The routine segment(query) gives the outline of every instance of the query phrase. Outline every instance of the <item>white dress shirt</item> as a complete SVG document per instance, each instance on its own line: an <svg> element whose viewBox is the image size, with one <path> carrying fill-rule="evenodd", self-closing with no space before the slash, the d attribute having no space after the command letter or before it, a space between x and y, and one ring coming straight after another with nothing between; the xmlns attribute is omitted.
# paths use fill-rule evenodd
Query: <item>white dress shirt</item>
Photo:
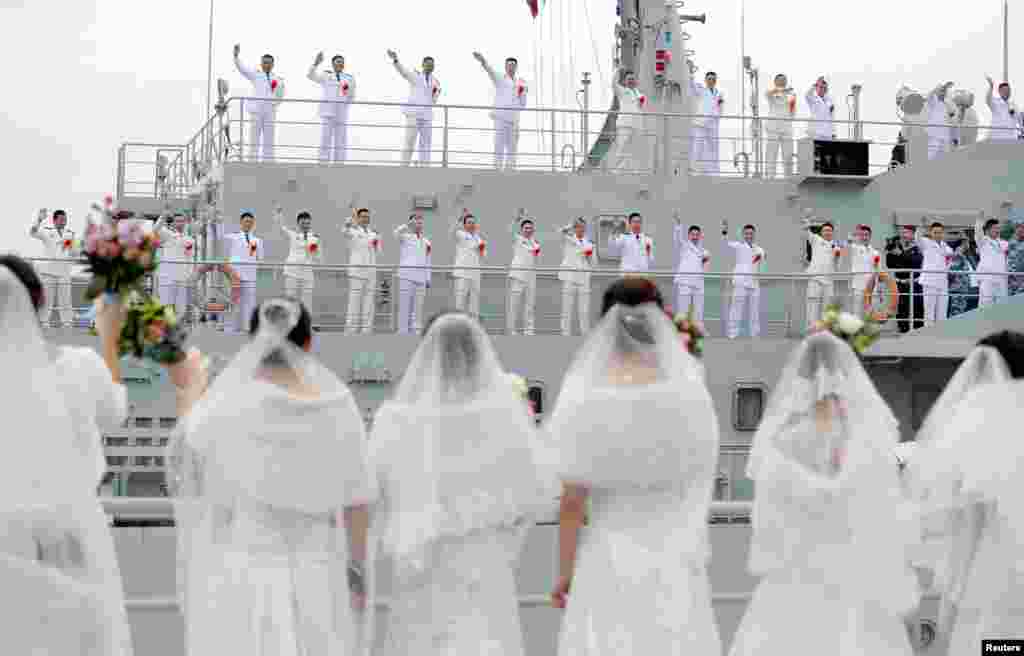
<svg viewBox="0 0 1024 656"><path fill-rule="evenodd" d="M915 236L915 240L923 256L922 271L933 271L937 273L920 273L919 280L922 287L943 288L948 287L948 272L951 261L954 255L954 250L944 241L938 242L919 234Z"/></svg>
<svg viewBox="0 0 1024 656"><path fill-rule="evenodd" d="M289 249L286 263L293 266L284 267L284 275L290 277L312 282L315 280L315 271L309 265L318 263L322 261L322 243L320 235L310 231L304 232L288 228L282 222L278 225L289 241Z"/></svg>
<svg viewBox="0 0 1024 656"><path fill-rule="evenodd" d="M939 100L938 89L931 91L927 99L927 131L929 139L946 142L952 141L952 118L956 111L948 102L948 98Z"/></svg>
<svg viewBox="0 0 1024 656"><path fill-rule="evenodd" d="M679 258L676 269L677 273L674 279L674 284L703 292L705 283L703 274L705 270L706 263L710 260L710 252L703 247L703 240L695 244L687 238L688 231L684 226L678 225L674 227L674 240L679 252Z"/></svg>
<svg viewBox="0 0 1024 656"><path fill-rule="evenodd" d="M66 278L71 275L73 260L77 259L78 248L75 242L75 232L65 227L61 232L51 226L34 226L30 231L30 235L43 243L44 257L65 261L54 261L40 262L38 268L39 272L51 276Z"/></svg>
<svg viewBox="0 0 1024 656"><path fill-rule="evenodd" d="M280 100L284 95L284 80L275 73L265 73L261 70L252 69L244 66L236 56L234 60L236 68L242 76L246 78L252 85L251 97L261 98L267 100L245 100L244 104L246 111L251 114L269 114L275 112Z"/></svg>
<svg viewBox="0 0 1024 656"><path fill-rule="evenodd" d="M817 95L816 87L812 86L805 95L805 100L808 106L813 121L808 126L808 136L820 140L830 140L834 138L834 103L831 95L827 93L824 97Z"/></svg>
<svg viewBox="0 0 1024 656"><path fill-rule="evenodd" d="M536 264L541 252L540 242L532 238L528 239L520 234L516 234L514 238L513 251L513 257L508 277L530 285L536 284ZM513 270L517 268L521 270Z"/></svg>
<svg viewBox="0 0 1024 656"><path fill-rule="evenodd" d="M862 244L851 241L849 245L851 273L854 274L852 283L855 288L860 289L865 288L872 275L881 268L881 253L869 244ZM874 264L878 257L878 265Z"/></svg>
<svg viewBox="0 0 1024 656"><path fill-rule="evenodd" d="M1020 115L1014 103L994 94L990 88L986 96L986 102L992 112L992 120L990 134L990 139L1001 140L1017 140L1020 123Z"/></svg>
<svg viewBox="0 0 1024 656"><path fill-rule="evenodd" d="M460 268L461 267L477 267L481 266L482 257L481 252L481 244L486 255L486 243L478 233L472 233L465 231L462 227L461 219L456 225L453 232L455 240L455 255L453 277L470 280L479 284L481 277L480 269Z"/></svg>
<svg viewBox="0 0 1024 656"><path fill-rule="evenodd" d="M229 234L224 237L225 250L229 260L233 264L249 264L261 261L264 257L264 247L263 240L249 233L238 232ZM242 281L253 282L257 280L257 266L238 266L236 269Z"/></svg>
<svg viewBox="0 0 1024 656"><path fill-rule="evenodd" d="M191 276L194 268L192 264L172 261L193 260L195 255L195 240L190 237L163 224L157 231L161 244L161 261L157 270L159 280L167 282L184 282Z"/></svg>
<svg viewBox="0 0 1024 656"><path fill-rule="evenodd" d="M398 274L400 279L424 285L430 282L431 276L429 269L413 268L407 267L427 267L431 265L432 246L431 242L421 234L419 235L406 224L402 224L395 229L394 234L399 239L400 249L400 257Z"/></svg>
<svg viewBox="0 0 1024 656"><path fill-rule="evenodd" d="M726 239L726 246L734 251L736 258L734 269L734 274L757 274L761 272L765 257L765 250L756 244L749 244L744 241L735 241ZM749 275L734 275L733 286L755 289L759 289L759 278Z"/></svg>
<svg viewBox="0 0 1024 656"><path fill-rule="evenodd" d="M395 61L394 66L399 73L410 85L408 102L410 106L403 107L402 111L408 117L423 120L432 120L434 111L432 105L435 105L441 92L441 86L436 76L432 74L428 75L419 71L410 71L402 66L399 62ZM411 105L428 105L419 107Z"/></svg>
<svg viewBox="0 0 1024 656"><path fill-rule="evenodd" d="M621 259L620 272L646 272L654 265L653 240L644 234L625 233L618 235L614 235L609 238L609 250L619 255Z"/></svg>
<svg viewBox="0 0 1024 656"><path fill-rule="evenodd" d="M346 72L338 73L333 70L327 70L317 73L314 64L308 72L306 77L321 87L321 96L323 101L319 105L319 115L325 118L334 117L347 118L350 103L355 101L356 91L356 85L354 77Z"/></svg>
<svg viewBox="0 0 1024 656"><path fill-rule="evenodd" d="M348 223L342 228L342 232L348 243L350 252L349 263L352 267L348 271L348 276L353 279L376 280L376 269L366 268L377 264L377 257L381 248L381 240L379 234L371 228L357 225L353 223Z"/></svg>
<svg viewBox="0 0 1024 656"><path fill-rule="evenodd" d="M513 78L505 74L499 75L484 61L483 67L495 86L494 112L492 114L495 119L507 122L518 123L521 111L527 104L528 88L526 82L518 77Z"/></svg>
<svg viewBox="0 0 1024 656"><path fill-rule="evenodd" d="M978 221L975 228L976 239L980 258L977 271L987 273L1006 273L1008 269L1007 263L1009 245L1008 241L997 238L993 239L983 233L983 223Z"/></svg>
<svg viewBox="0 0 1024 656"><path fill-rule="evenodd" d="M833 240L826 240L819 235L807 230L807 240L811 248L811 260L805 273L819 276L814 279L818 282L828 284L834 280L828 274L835 274L838 258L835 256L840 246Z"/></svg>
<svg viewBox="0 0 1024 656"><path fill-rule="evenodd" d="M697 81L691 81L691 89L697 103L697 110L698 116L694 117L694 126L711 126L719 122L724 104L724 97L717 88L711 89Z"/></svg>
<svg viewBox="0 0 1024 656"><path fill-rule="evenodd" d="M765 121L765 131L777 135L793 135L793 123L792 119L796 116L796 95L790 91L776 93L776 88L771 88L765 94L768 106L768 114L771 118Z"/></svg>
<svg viewBox="0 0 1024 656"><path fill-rule="evenodd" d="M557 274L560 281L580 285L589 289L591 280L592 263L594 255L594 244L585 237L580 239L575 236L570 225L563 235L563 257L560 265L561 271ZM582 271L573 271L577 269Z"/></svg>

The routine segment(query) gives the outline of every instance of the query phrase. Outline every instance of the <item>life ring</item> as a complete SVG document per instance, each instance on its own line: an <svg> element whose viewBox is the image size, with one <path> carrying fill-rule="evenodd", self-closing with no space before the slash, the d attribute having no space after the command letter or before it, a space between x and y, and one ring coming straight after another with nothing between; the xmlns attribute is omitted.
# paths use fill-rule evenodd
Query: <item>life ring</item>
<svg viewBox="0 0 1024 656"><path fill-rule="evenodd" d="M864 315L871 318L883 324L890 317L896 314L898 308L899 296L896 280L892 275L884 271L880 271L872 277L864 291L863 298ZM873 303L876 281L885 283L887 290L887 307L883 309L877 309Z"/></svg>

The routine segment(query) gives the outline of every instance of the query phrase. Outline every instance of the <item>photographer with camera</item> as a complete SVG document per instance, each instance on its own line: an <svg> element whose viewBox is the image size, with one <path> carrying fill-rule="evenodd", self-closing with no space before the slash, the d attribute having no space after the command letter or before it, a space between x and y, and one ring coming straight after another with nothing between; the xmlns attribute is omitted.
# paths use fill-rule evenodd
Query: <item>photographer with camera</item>
<svg viewBox="0 0 1024 656"><path fill-rule="evenodd" d="M902 334L910 331L911 306L913 306L913 329L923 328L924 307L923 289L919 283L919 273L912 273L906 270L920 271L924 258L914 239L916 229L912 226L901 226L899 235L890 238L886 243L886 268L892 271L898 271L895 275L899 293L899 301L897 310L898 328Z"/></svg>

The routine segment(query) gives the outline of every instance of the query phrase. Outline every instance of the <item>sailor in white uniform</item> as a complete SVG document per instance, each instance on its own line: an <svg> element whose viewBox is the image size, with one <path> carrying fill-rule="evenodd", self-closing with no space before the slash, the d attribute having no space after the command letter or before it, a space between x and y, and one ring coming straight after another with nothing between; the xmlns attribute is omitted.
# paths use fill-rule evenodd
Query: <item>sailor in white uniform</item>
<svg viewBox="0 0 1024 656"><path fill-rule="evenodd" d="M608 159L612 169L624 169L628 171L646 170L647 166L645 145L647 141L644 132L644 117L639 115L644 111L646 104L646 96L637 88L637 77L633 71L620 69L613 78L613 91L619 102L619 113L616 120L616 132L613 155Z"/></svg>
<svg viewBox="0 0 1024 656"><path fill-rule="evenodd" d="M251 96L264 100L244 100L245 110L249 113L251 129L246 137L249 141L249 156L252 161L256 161L261 153L263 161L271 161L273 157L276 113L280 99L284 97L284 79L273 72L275 60L273 56L266 54L262 56L260 69L256 70L244 66L239 59L240 45L234 45L234 63L238 72L252 84Z"/></svg>
<svg viewBox="0 0 1024 656"><path fill-rule="evenodd" d="M779 73L774 79L774 86L765 92L768 108L769 119L764 122L766 141L766 177L770 179L775 177L779 153L781 149L784 177L790 177L793 172L793 120L796 115L797 96L788 85L787 76Z"/></svg>
<svg viewBox="0 0 1024 656"><path fill-rule="evenodd" d="M807 133L810 138L816 140L830 140L835 139L834 119L835 105L831 96L828 92L828 83L824 77L819 77L813 86L809 88L805 94L805 99L812 119L808 125Z"/></svg>
<svg viewBox="0 0 1024 656"><path fill-rule="evenodd" d="M335 161L344 162L347 158L349 104L356 99L356 84L353 76L344 72L345 64L344 56L334 55L331 60L332 68L328 71L317 72L317 67L324 61L324 53L319 52L307 73L307 78L321 87L322 101L319 105L319 113L321 121L320 160L326 162Z"/></svg>
<svg viewBox="0 0 1024 656"><path fill-rule="evenodd" d="M983 223L979 218L975 226L975 233L980 259L977 269L977 273L994 274L998 275L978 275L980 293L979 306L983 307L1004 301L1008 294L1008 281L1007 277L1009 244L1006 240L999 238L1000 228L998 220L990 219Z"/></svg>
<svg viewBox="0 0 1024 656"><path fill-rule="evenodd" d="M562 336L572 336L572 309L576 305L580 335L586 335L589 330L590 320L591 271L593 267L594 245L586 236L586 220L582 217L578 217L573 224L563 227L560 231L563 237L563 256L558 276L562 286L561 330Z"/></svg>
<svg viewBox="0 0 1024 656"><path fill-rule="evenodd" d="M991 128L989 134L989 141L1018 141L1022 125L1022 116L1015 104L1010 100L1011 94L1011 88L1009 82L1003 82L998 85L998 93L994 94L995 84L991 77L985 76L989 85L986 95L986 102L992 114Z"/></svg>
<svg viewBox="0 0 1024 656"><path fill-rule="evenodd" d="M811 229L811 217L804 217L803 222L807 243L810 247L811 258L805 273L815 277L808 278L806 294L806 320L809 327L822 318L825 306L834 296L834 278L839 260L843 253L841 246L834 239L834 225L826 220L821 226L819 235Z"/></svg>
<svg viewBox="0 0 1024 656"><path fill-rule="evenodd" d="M424 303L426 291L431 285L431 270L423 267L431 267L432 244L424 235L424 219L422 213L417 211L409 217L408 222L398 226L394 232L400 243L400 255L398 275L399 287L398 333L417 335L422 334L424 315Z"/></svg>
<svg viewBox="0 0 1024 656"><path fill-rule="evenodd" d="M518 64L517 59L510 57L505 60L505 73L500 78L481 53L475 51L473 55L481 65L495 86L494 112L492 113L495 127L495 167L500 170L504 168L514 169L516 165L521 109L527 106L528 88L526 82L516 75Z"/></svg>
<svg viewBox="0 0 1024 656"><path fill-rule="evenodd" d="M368 268L377 264L377 258L381 248L381 239L379 234L370 227L370 209L361 208L345 221L342 227L342 233L348 244L350 252L348 277L349 281L349 298L346 322L346 333L351 334L359 333L370 334L373 328L377 283L377 272L375 268Z"/></svg>
<svg viewBox="0 0 1024 656"><path fill-rule="evenodd" d="M397 71L410 85L408 105L402 110L406 118L406 124L402 156L402 164L408 166L411 162L413 151L418 142L419 163L422 167L430 164L431 156L434 107L441 93L441 85L433 74L435 65L434 57L423 57L420 71L410 71L401 65L395 51L389 49L387 53Z"/></svg>
<svg viewBox="0 0 1024 656"><path fill-rule="evenodd" d="M535 335L536 274L535 269L541 253L541 245L535 238L536 225L532 218L519 218L513 228L513 258L510 266L507 320L507 335L516 334L516 325L522 309L523 330L518 334Z"/></svg>
<svg viewBox="0 0 1024 656"><path fill-rule="evenodd" d="M736 241L728 239L728 222L722 220L722 235L725 245L733 251L736 257L732 281L733 287L727 331L727 336L732 340L739 335L741 323L744 317L745 310L749 310L749 335L754 338L760 335L759 279L753 275L761 272L766 253L763 248L754 243L756 228L751 223L743 227L743 241Z"/></svg>
<svg viewBox="0 0 1024 656"><path fill-rule="evenodd" d="M852 277L851 282L851 312L858 316L862 315L864 311L864 295L869 283L878 274L882 266L882 254L871 245L872 231L869 225L858 225L853 235L850 235L848 247ZM876 281L875 290L878 286Z"/></svg>
<svg viewBox="0 0 1024 656"><path fill-rule="evenodd" d="M256 221L253 211L244 210L240 217L240 231L224 236L224 249L232 268L237 274L240 283L237 295L238 301L237 307L225 329L227 333L246 333L256 306L256 289L258 273L256 264L265 258L264 241L253 234Z"/></svg>
<svg viewBox="0 0 1024 656"><path fill-rule="evenodd" d="M322 263L323 245L319 234L312 232L312 215L307 211L300 211L296 217L296 229L289 228L285 223L283 208L279 205L275 205L274 220L278 228L288 240L288 254L283 272L285 292L288 296L299 299L315 319L315 307L313 303L313 297L315 285L315 269L310 265Z"/></svg>
<svg viewBox="0 0 1024 656"><path fill-rule="evenodd" d="M188 220L183 214L179 213L166 218L171 220L157 226L157 233L161 242L161 252L160 263L157 271L159 299L162 303L174 306L178 320L184 320L188 306L191 279L195 265L188 263L196 259L196 242L188 232Z"/></svg>
<svg viewBox="0 0 1024 656"><path fill-rule="evenodd" d="M71 302L71 281L72 261L77 259L80 249L73 231L67 228L67 216L63 210L57 210L52 214L51 225L43 226L48 213L46 209L41 209L29 231L29 235L43 243L44 256L52 260L40 263L38 268L45 290L45 304L42 311L44 324L49 322L52 310L56 308L61 325L65 327L71 326L74 314Z"/></svg>
<svg viewBox="0 0 1024 656"><path fill-rule="evenodd" d="M629 215L627 232L627 222L623 222L616 226L615 234L609 237L608 247L609 253L620 257L620 271L624 274L646 273L651 269L654 263L653 239L642 232L642 216L635 212Z"/></svg>
<svg viewBox="0 0 1024 656"><path fill-rule="evenodd" d="M691 166L696 173L715 174L720 172L719 127L725 99L717 88L717 73L710 71L706 74L703 86L695 80L691 80L691 89L696 101L696 114L691 135Z"/></svg>
<svg viewBox="0 0 1024 656"><path fill-rule="evenodd" d="M474 216L464 209L462 215L455 223L452 230L455 243L455 254L453 276L454 281L455 309L479 318L481 275L479 268L486 255L486 243L480 234L478 224Z"/></svg>
<svg viewBox="0 0 1024 656"><path fill-rule="evenodd" d="M677 213L674 217L675 224L673 232L673 239L679 254L674 281L675 293L674 312L687 314L692 307L694 319L702 322L704 314L704 299L705 285L704 276L711 254L703 245L703 232L699 225L692 225L684 231L681 218Z"/></svg>
<svg viewBox="0 0 1024 656"><path fill-rule="evenodd" d="M954 82L947 82L938 86L929 93L926 108L927 112L928 156L929 160L933 159L942 153L949 151L951 147L953 120L956 115L956 110L947 100L948 92L953 86Z"/></svg>
<svg viewBox="0 0 1024 656"><path fill-rule="evenodd" d="M944 227L942 223L935 221L928 226L928 236L924 235L922 228L927 224L927 219L922 219L922 226L915 231L915 242L923 255L922 272L918 280L923 289L924 319L926 327L947 318L948 312L948 271L955 253L951 247L944 240Z"/></svg>

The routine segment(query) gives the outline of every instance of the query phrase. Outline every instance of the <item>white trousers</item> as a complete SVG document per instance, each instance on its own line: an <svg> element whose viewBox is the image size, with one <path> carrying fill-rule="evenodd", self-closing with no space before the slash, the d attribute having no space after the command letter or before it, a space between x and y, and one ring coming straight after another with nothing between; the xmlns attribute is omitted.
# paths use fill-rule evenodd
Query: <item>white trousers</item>
<svg viewBox="0 0 1024 656"><path fill-rule="evenodd" d="M256 307L256 281L252 281L242 280L240 286L240 298L238 303L228 320L224 332L233 334L246 333L249 331L252 315Z"/></svg>
<svg viewBox="0 0 1024 656"><path fill-rule="evenodd" d="M704 289L678 284L675 287L675 304L673 310L676 313L686 315L691 307L693 308L693 315L695 320L703 322L704 312Z"/></svg>
<svg viewBox="0 0 1024 656"><path fill-rule="evenodd" d="M937 156L950 150L950 143L948 140L929 137L928 142L928 159L931 160L937 157Z"/></svg>
<svg viewBox="0 0 1024 656"><path fill-rule="evenodd" d="M517 123L513 121L507 121L500 119L495 119L495 168L515 169L516 165L517 151L519 132Z"/></svg>
<svg viewBox="0 0 1024 656"><path fill-rule="evenodd" d="M314 313L313 292L316 281L285 275L284 282L285 294L290 297L296 298L302 302L313 318Z"/></svg>
<svg viewBox="0 0 1024 656"><path fill-rule="evenodd" d="M590 317L589 310L591 291L589 287L581 284L563 281L562 286L561 332L562 336L572 336L572 312L574 304L576 305L580 335L586 335L589 330Z"/></svg>
<svg viewBox="0 0 1024 656"><path fill-rule="evenodd" d="M730 339L738 337L740 330L740 324L744 317L745 310L749 311L749 333L751 337L757 337L760 333L759 299L760 293L759 288L754 288L734 286L732 294L727 333Z"/></svg>
<svg viewBox="0 0 1024 656"><path fill-rule="evenodd" d="M638 145L639 139L639 131L635 128L631 126L618 126L616 133L613 154L608 160L611 169L616 170L622 168L629 170L639 168L639 163L634 155Z"/></svg>
<svg viewBox="0 0 1024 656"><path fill-rule="evenodd" d="M74 313L71 302L71 278L67 276L55 276L48 274L39 274L44 288L44 306L42 314L44 323L49 323L52 310L57 309L60 324L64 326L70 326L74 317Z"/></svg>
<svg viewBox="0 0 1024 656"><path fill-rule="evenodd" d="M418 143L419 165L424 166L429 165L431 159L432 137L432 119L428 119L412 117L407 117L402 155L402 163L406 166L410 165L414 148Z"/></svg>
<svg viewBox="0 0 1024 656"><path fill-rule="evenodd" d="M456 278L454 282L454 292L455 296L454 303L456 310L464 312L473 316L479 318L480 298L480 281L463 278Z"/></svg>
<svg viewBox="0 0 1024 656"><path fill-rule="evenodd" d="M1008 288L1007 279L1004 277L984 275L986 276L978 276L979 280L979 307L984 307L1001 302L1008 296Z"/></svg>
<svg viewBox="0 0 1024 656"><path fill-rule="evenodd" d="M691 167L696 173L711 174L716 174L720 172L718 128L717 122L706 126L693 126L691 132Z"/></svg>
<svg viewBox="0 0 1024 656"><path fill-rule="evenodd" d="M166 305L174 305L176 316L180 321L184 319L188 306L190 286L187 281L178 281L171 279L163 279L159 281L158 294L160 302Z"/></svg>
<svg viewBox="0 0 1024 656"><path fill-rule="evenodd" d="M507 317L507 334L517 334L515 329L521 308L523 316L523 330L520 334L533 336L535 332L536 282L529 283L516 279L509 279L509 288Z"/></svg>
<svg viewBox="0 0 1024 656"><path fill-rule="evenodd" d="M926 327L932 325L938 321L945 320L948 315L948 287L923 287L924 321Z"/></svg>
<svg viewBox="0 0 1024 656"><path fill-rule="evenodd" d="M349 334L354 334L358 333L369 334L373 332L373 326L375 302L375 279L350 278L349 277L349 297L345 331Z"/></svg>
<svg viewBox="0 0 1024 656"><path fill-rule="evenodd" d="M866 290L866 286L857 286L856 284L851 287L850 312L857 316L864 316L864 295ZM875 293L877 294L878 290L876 285Z"/></svg>
<svg viewBox="0 0 1024 656"><path fill-rule="evenodd" d="M338 116L328 117L321 117L320 160L326 162L334 161L343 162L347 160L348 131L347 120L347 113Z"/></svg>
<svg viewBox="0 0 1024 656"><path fill-rule="evenodd" d="M275 126L274 113L250 114L249 153L250 161L258 161L260 152L262 154L262 161L273 161Z"/></svg>
<svg viewBox="0 0 1024 656"><path fill-rule="evenodd" d="M822 318L824 310L825 303L833 297L834 293L834 284L830 282L822 282L813 279L808 280L806 296L806 316L808 327L816 321Z"/></svg>
<svg viewBox="0 0 1024 656"><path fill-rule="evenodd" d="M765 176L770 179L775 177L777 166L777 158L781 148L784 177L791 177L793 172L793 162L794 144L792 135L783 133L766 133L765 138L766 155Z"/></svg>
<svg viewBox="0 0 1024 656"><path fill-rule="evenodd" d="M426 293L426 283L412 281L400 278L399 286L398 334L406 334L419 335L422 331L424 302Z"/></svg>

